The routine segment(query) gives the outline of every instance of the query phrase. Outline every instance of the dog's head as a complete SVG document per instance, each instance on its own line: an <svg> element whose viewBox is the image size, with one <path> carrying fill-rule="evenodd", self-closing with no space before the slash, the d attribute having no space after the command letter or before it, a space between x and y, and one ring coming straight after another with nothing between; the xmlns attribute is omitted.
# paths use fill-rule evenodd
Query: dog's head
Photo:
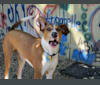
<svg viewBox="0 0 100 85"><path fill-rule="evenodd" d="M40 16L38 20L39 22L40 30L43 34L44 39L46 40L51 47L56 47L60 42L62 35L62 34L67 35L69 32L68 28L65 24L61 25L53 25L48 23L44 17Z"/></svg>

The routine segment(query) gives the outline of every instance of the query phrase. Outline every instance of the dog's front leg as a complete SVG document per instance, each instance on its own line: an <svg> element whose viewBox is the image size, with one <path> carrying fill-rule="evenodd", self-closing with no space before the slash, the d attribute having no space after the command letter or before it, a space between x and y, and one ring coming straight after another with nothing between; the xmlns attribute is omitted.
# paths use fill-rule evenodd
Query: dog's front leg
<svg viewBox="0 0 100 85"><path fill-rule="evenodd" d="M54 75L53 75L56 68L56 66L53 68L49 69L46 73L46 79L53 79L54 77Z"/></svg>
<svg viewBox="0 0 100 85"><path fill-rule="evenodd" d="M53 79L54 75L54 70L55 72L58 62L58 58L51 66L53 67L49 68L47 72L46 73L46 79Z"/></svg>

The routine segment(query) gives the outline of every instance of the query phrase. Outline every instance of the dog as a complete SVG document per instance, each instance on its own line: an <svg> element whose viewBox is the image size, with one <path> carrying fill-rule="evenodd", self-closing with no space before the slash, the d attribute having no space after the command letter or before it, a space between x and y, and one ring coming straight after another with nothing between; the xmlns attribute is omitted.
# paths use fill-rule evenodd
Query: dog
<svg viewBox="0 0 100 85"><path fill-rule="evenodd" d="M15 51L18 59L18 69L16 75L17 75L17 79L21 79L22 71L23 68L25 63L26 62L34 68L34 79L42 79L43 75L46 74L46 79L51 79L53 78L53 74L55 70L58 63L58 56L60 41L63 33L65 35L69 34L69 30L67 26L63 24L61 25L53 25L48 23L44 17L40 16L39 15L38 21L41 34L42 32L41 38L37 38L27 33L20 30L15 30L16 27L23 22L28 20L33 17L29 17L23 18L21 20L13 25L11 29L5 36L3 42L4 61L5 66L4 79L9 79L9 72L11 61L11 57Z"/></svg>

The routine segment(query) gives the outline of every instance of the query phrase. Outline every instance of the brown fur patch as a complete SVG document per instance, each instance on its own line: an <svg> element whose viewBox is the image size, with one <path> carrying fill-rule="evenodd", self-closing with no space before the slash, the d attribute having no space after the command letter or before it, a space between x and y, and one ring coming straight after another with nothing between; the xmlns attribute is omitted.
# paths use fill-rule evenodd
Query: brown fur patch
<svg viewBox="0 0 100 85"><path fill-rule="evenodd" d="M59 26L61 29L62 33L66 35L70 32L67 26L68 25L63 24Z"/></svg>
<svg viewBox="0 0 100 85"><path fill-rule="evenodd" d="M15 30L8 32L5 37L3 43L3 49L4 55L5 59L4 57L5 63L5 76L8 74L11 62L9 61L11 61L11 57L15 49L17 51L19 55L23 56L24 58L29 60L33 66L35 71L35 79L40 79L41 77L42 61L42 56L41 56L43 52L42 46L41 45L37 47L35 46L38 45L39 45L41 40L42 39L36 39L36 38L32 36L27 33L20 31L13 31Z"/></svg>

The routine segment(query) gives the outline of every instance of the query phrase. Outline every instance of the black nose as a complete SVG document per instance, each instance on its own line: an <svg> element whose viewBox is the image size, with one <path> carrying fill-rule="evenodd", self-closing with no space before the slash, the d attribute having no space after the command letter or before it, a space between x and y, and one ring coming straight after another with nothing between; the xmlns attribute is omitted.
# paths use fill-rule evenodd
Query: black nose
<svg viewBox="0 0 100 85"><path fill-rule="evenodd" d="M57 33L56 32L52 32L52 37L55 38L57 37Z"/></svg>

